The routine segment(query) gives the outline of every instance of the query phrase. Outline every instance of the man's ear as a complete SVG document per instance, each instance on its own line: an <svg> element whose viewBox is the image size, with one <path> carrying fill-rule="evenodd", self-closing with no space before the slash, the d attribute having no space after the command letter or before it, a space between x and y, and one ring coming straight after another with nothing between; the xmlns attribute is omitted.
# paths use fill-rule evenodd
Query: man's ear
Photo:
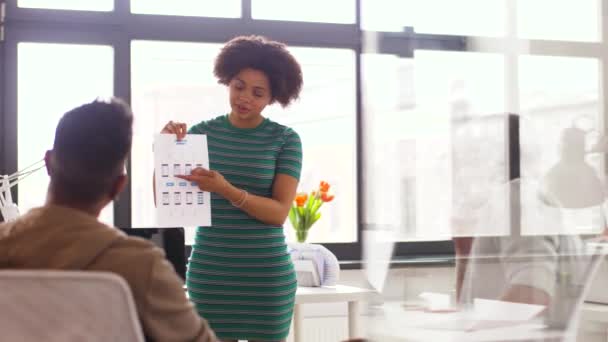
<svg viewBox="0 0 608 342"><path fill-rule="evenodd" d="M128 180L128 178L126 174L125 174L118 176L113 183L112 186L111 190L109 194L111 199L113 200L117 198L120 193L124 190L127 184Z"/></svg>
<svg viewBox="0 0 608 342"><path fill-rule="evenodd" d="M52 172L52 155L53 151L51 150L47 150L44 157L45 166L47 171L47 174L50 176Z"/></svg>

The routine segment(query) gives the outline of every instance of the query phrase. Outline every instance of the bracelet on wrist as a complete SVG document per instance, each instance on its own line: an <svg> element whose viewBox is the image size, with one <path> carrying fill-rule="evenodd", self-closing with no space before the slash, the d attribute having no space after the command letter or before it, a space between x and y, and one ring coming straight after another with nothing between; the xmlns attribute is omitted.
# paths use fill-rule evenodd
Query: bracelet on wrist
<svg viewBox="0 0 608 342"><path fill-rule="evenodd" d="M238 208L240 208L244 205L246 201L248 196L248 192L246 190L242 189L241 188L241 193L242 193L241 197L236 201L235 202L231 202L232 205Z"/></svg>

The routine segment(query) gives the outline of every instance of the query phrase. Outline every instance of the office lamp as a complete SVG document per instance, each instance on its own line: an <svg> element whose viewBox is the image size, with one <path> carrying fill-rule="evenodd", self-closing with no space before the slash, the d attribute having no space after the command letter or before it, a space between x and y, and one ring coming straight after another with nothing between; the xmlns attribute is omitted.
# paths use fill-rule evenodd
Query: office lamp
<svg viewBox="0 0 608 342"><path fill-rule="evenodd" d="M46 167L42 159L37 162L25 168L10 175L4 175L0 176L1 181L0 184L0 213L4 221L6 222L14 220L19 216L19 210L17 205L13 201L10 189L32 174Z"/></svg>
<svg viewBox="0 0 608 342"><path fill-rule="evenodd" d="M601 180L596 171L585 159L587 154L608 152L608 142L604 136L600 136L597 143L593 147L586 149L585 142L587 135L596 132L592 130L585 130L578 127L573 123L571 127L564 129L561 134L560 143L560 159L551 168L543 178L542 183L541 197L550 205L557 207L573 209L580 209L598 206L602 205L606 199L605 185ZM558 203L551 203L542 195L551 193Z"/></svg>
<svg viewBox="0 0 608 342"><path fill-rule="evenodd" d="M121 230L128 235L136 236L150 240L165 251L166 258L173 266L175 270L181 278L185 280L186 268L186 254L184 236L184 228L178 227L174 228L122 228ZM0 175L0 213L1 215L0 222L8 222L17 219L20 215L18 206L13 201L10 189L29 176L46 167L43 158L37 162L21 170L10 175Z"/></svg>

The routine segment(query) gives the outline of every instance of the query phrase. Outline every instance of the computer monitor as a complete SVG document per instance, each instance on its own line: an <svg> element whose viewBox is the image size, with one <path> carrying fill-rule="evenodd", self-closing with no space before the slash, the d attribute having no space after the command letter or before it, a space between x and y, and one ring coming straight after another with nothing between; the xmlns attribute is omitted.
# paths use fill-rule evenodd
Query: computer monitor
<svg viewBox="0 0 608 342"><path fill-rule="evenodd" d="M167 260L172 264L176 272L181 278L185 280L186 268L186 256L185 241L184 228L178 227L174 228L119 228L129 236L135 236L150 240L165 251Z"/></svg>

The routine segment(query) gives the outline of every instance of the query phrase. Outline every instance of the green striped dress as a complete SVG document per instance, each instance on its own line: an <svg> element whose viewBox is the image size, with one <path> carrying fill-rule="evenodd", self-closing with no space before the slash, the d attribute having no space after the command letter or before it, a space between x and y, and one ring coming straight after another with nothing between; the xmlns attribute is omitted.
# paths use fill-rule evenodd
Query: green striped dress
<svg viewBox="0 0 608 342"><path fill-rule="evenodd" d="M297 284L292 262L287 250L282 226L265 224L251 217L219 195L211 194L212 227L198 227L195 243L188 265L187 282L188 293L201 316L207 319L220 339L245 339L267 341L285 340L289 332ZM267 119L255 128L242 129L231 126L227 114L191 127L189 134L207 134L210 168L219 172L233 185L255 195L271 197L274 177L279 173L286 174L299 179L302 159L301 141L297 133L289 128Z"/></svg>

